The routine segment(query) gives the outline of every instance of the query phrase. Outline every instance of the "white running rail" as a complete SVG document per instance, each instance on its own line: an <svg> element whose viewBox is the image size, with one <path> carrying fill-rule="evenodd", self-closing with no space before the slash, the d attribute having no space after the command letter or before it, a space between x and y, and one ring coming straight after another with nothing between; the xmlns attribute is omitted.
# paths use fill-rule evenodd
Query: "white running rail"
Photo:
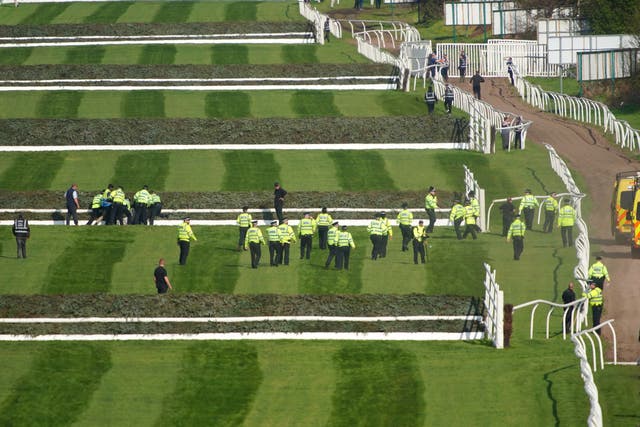
<svg viewBox="0 0 640 427"><path fill-rule="evenodd" d="M560 304L545 300L539 299L514 306L513 311L527 307L533 306L530 317L530 339L533 339L534 329L535 315L537 308L541 305L545 305L549 307L546 318L546 339L549 339L550 323L550 318L555 308L562 308L563 310L562 322L563 334L563 339L567 338L567 331L570 335L581 330L581 325L586 322L585 312L580 307L587 302L587 298L582 298L567 304ZM570 330L566 331L566 319L567 315L571 315L570 324ZM571 310L566 310L571 307Z"/></svg>
<svg viewBox="0 0 640 427"><path fill-rule="evenodd" d="M485 288L484 304L486 312L485 327L486 338L492 341L497 350L504 348L504 294L500 287L496 281L496 271L491 269L490 265L484 262L485 274L484 284Z"/></svg>

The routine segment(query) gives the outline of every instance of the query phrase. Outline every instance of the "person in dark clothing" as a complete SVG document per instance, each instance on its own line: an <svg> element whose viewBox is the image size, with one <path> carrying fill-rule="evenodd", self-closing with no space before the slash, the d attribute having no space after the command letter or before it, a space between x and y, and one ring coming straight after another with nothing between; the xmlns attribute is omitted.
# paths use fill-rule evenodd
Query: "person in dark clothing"
<svg viewBox="0 0 640 427"><path fill-rule="evenodd" d="M502 236L506 237L509 229L516 213L515 206L510 196L499 208L502 214Z"/></svg>
<svg viewBox="0 0 640 427"><path fill-rule="evenodd" d="M470 80L470 82L472 86L474 96L479 100L481 99L481 85L485 80L480 74L478 69L475 73Z"/></svg>
<svg viewBox="0 0 640 427"><path fill-rule="evenodd" d="M284 199L288 192L282 188L278 182L274 182L274 208L276 212L276 216L281 224L284 218L283 212Z"/></svg>
<svg viewBox="0 0 640 427"><path fill-rule="evenodd" d="M434 110L436 102L437 102L437 98L434 91L432 86L429 86L427 91L425 94L424 99L428 109L428 114L432 114Z"/></svg>
<svg viewBox="0 0 640 427"><path fill-rule="evenodd" d="M169 289L173 289L168 276L166 269L164 268L165 264L165 261L162 257L159 261L158 266L154 272L154 281L158 294L162 294L166 293Z"/></svg>
<svg viewBox="0 0 640 427"><path fill-rule="evenodd" d="M324 38L326 42L329 42L330 40L330 19L327 17L324 23Z"/></svg>
<svg viewBox="0 0 640 427"><path fill-rule="evenodd" d="M461 51L459 57L459 64L458 68L460 76L460 81L463 82L465 81L466 70L467 66L467 59L466 55L464 51Z"/></svg>
<svg viewBox="0 0 640 427"><path fill-rule="evenodd" d="M14 224L12 230L14 236L15 236L17 248L17 258L27 258L26 251L26 242L30 235L30 228L27 220L23 218L23 217L20 213L17 218L14 220Z"/></svg>
<svg viewBox="0 0 640 427"><path fill-rule="evenodd" d="M514 74L514 68L513 64L512 57L510 57L507 59L506 66L507 64L507 69L510 80L512 87L514 84L514 77L513 72Z"/></svg>
<svg viewBox="0 0 640 427"><path fill-rule="evenodd" d="M566 304L573 302L577 299L574 290L574 286L573 282L570 282L567 289L563 292L562 297L563 303ZM565 318L565 331L571 334L571 320L574 307L572 306L564 309L566 313Z"/></svg>
<svg viewBox="0 0 640 427"><path fill-rule="evenodd" d="M66 191L65 195L67 212L66 217L66 225L70 225L70 220L73 216L74 223L77 227L78 223L77 211L80 207L78 199L78 187L75 183Z"/></svg>
<svg viewBox="0 0 640 427"><path fill-rule="evenodd" d="M447 113L451 113L452 106L454 99L454 93L452 87L448 83L445 88L444 97L444 104L445 110Z"/></svg>

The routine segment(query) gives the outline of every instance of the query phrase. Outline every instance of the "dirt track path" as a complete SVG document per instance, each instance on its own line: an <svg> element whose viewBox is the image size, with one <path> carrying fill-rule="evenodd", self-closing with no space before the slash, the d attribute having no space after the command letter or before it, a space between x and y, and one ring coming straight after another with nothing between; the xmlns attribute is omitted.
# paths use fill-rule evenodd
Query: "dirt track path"
<svg viewBox="0 0 640 427"><path fill-rule="evenodd" d="M578 171L584 178L587 188L580 188L591 198L593 207L588 219L590 241L592 245L599 245L601 251L592 253L592 263L594 255L601 255L608 268L613 283L604 289L605 305L604 320L613 318L618 342L618 361L636 361L640 356L640 344L638 336L640 328L640 260L631 260L629 246L616 244L610 233L610 206L615 172L640 169L640 163L628 159L616 148L611 146L599 131L578 123L571 122L535 109L524 102L510 86L507 79L486 79L482 89L482 98L502 111L519 113L524 117L535 121L528 133L528 142L541 143L545 142L553 146L571 168ZM471 90L468 85L462 84L462 89ZM607 329L604 335L610 341L610 335ZM611 350L608 358L612 357Z"/></svg>

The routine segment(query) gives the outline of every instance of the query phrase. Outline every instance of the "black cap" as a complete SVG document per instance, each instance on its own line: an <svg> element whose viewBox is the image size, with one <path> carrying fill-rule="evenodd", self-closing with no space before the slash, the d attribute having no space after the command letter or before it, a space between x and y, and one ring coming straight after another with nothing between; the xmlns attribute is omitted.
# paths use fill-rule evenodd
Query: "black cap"
<svg viewBox="0 0 640 427"><path fill-rule="evenodd" d="M529 189L525 189L525 193L527 193L531 194L531 190Z"/></svg>
<svg viewBox="0 0 640 427"><path fill-rule="evenodd" d="M407 208L408 206L409 205L405 202L401 204L402 208Z"/></svg>
<svg viewBox="0 0 640 427"><path fill-rule="evenodd" d="M386 212L380 212L380 216L382 217L386 216Z"/></svg>
<svg viewBox="0 0 640 427"><path fill-rule="evenodd" d="M346 230L347 229L347 225L343 225L342 228L342 230Z"/></svg>
<svg viewBox="0 0 640 427"><path fill-rule="evenodd" d="M258 222L258 220L252 220L252 222L251 220L252 224L257 224Z"/></svg>
<svg viewBox="0 0 640 427"><path fill-rule="evenodd" d="M334 226L339 224L339 222L337 221L335 221L331 224Z"/></svg>
<svg viewBox="0 0 640 427"><path fill-rule="evenodd" d="M192 219L190 217L186 217L185 216L184 221L189 221Z"/></svg>
<svg viewBox="0 0 640 427"><path fill-rule="evenodd" d="M278 221L276 220L272 221L271 220L271 225L277 225Z"/></svg>

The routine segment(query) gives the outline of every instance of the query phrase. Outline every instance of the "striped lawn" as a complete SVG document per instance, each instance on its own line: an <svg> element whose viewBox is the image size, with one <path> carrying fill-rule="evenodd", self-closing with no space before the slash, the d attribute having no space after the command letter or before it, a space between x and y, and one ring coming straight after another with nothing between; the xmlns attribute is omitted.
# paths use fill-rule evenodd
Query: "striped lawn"
<svg viewBox="0 0 640 427"><path fill-rule="evenodd" d="M423 191L430 185L450 192L463 191L463 163L469 166L491 198L519 195L526 188L531 188L535 194L545 194L562 188L560 181L547 164L546 151L533 145L527 152L506 154L501 152L489 157L476 152L435 150L329 151L210 151L104 152L4 153L0 158L0 188L14 190L66 190L71 182L77 182L83 191L98 191L109 182L120 183L129 194L146 183L159 191L270 191L274 180L280 180L288 191L335 191L408 190ZM503 167L508 161L510 168Z"/></svg>
<svg viewBox="0 0 640 427"><path fill-rule="evenodd" d="M357 53L354 47L346 43L338 42L330 45L320 46L311 44L299 45L279 45L275 44L253 45L229 44L203 45L117 45L30 47L6 48L1 49L0 64L13 65L74 64L145 65L149 64L206 65L251 64L257 65L334 63L339 64L369 63L365 57ZM155 52L164 52L163 56Z"/></svg>
<svg viewBox="0 0 640 427"><path fill-rule="evenodd" d="M45 424L104 425L200 425L204 424L260 426L268 425L343 426L364 425L447 426L495 425L496 414L500 414L500 424L536 426L583 424L588 412L588 400L582 389L578 365L569 343L556 341L516 346L508 351L498 351L483 345L464 343L229 342L99 343L8 343L0 348L4 368L0 373L0 419L4 424L40 420ZM604 400L606 425L633 425L605 409L619 398L623 402L632 403L619 388L613 398ZM625 413L633 415L632 404Z"/></svg>
<svg viewBox="0 0 640 427"><path fill-rule="evenodd" d="M424 115L424 107L417 99L418 95L392 91L342 91L338 92L270 91L243 92L171 91L145 90L128 92L92 91L77 92L69 91L35 92L0 92L0 118L128 118L133 117L156 118L214 118L245 117L249 118L330 116L377 117L391 115Z"/></svg>
<svg viewBox="0 0 640 427"><path fill-rule="evenodd" d="M232 22L255 21L269 22L288 21L300 21L304 19L299 15L297 2L244 2L238 3L221 1L217 2L165 2L158 1L154 2L124 2L116 4L94 3L21 4L19 8L7 7L3 8L4 13L0 14L0 25L35 24L112 23L171 23L194 22Z"/></svg>

